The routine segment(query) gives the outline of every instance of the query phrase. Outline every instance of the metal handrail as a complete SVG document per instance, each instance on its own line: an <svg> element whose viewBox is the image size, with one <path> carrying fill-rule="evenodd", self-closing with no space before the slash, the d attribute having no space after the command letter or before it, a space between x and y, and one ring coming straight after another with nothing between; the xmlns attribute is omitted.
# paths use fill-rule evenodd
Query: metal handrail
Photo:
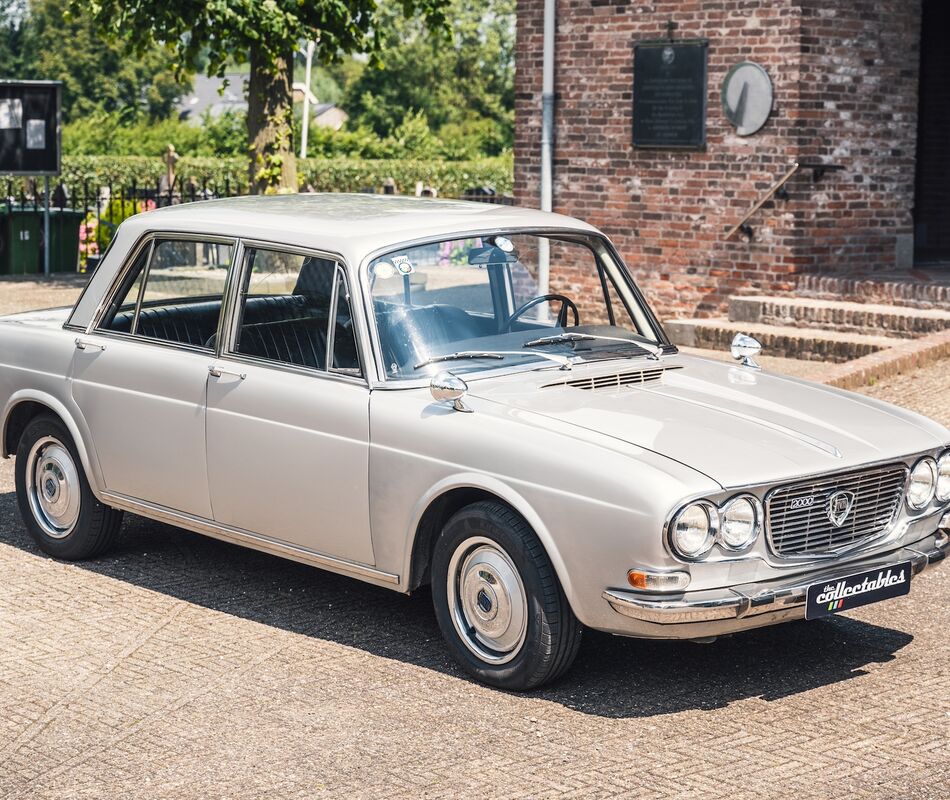
<svg viewBox="0 0 950 800"><path fill-rule="evenodd" d="M751 240L752 233L748 221L767 201L776 196L784 200L788 200L788 194L783 188L788 181L800 170L811 170L813 174L813 179L816 183L827 171L840 171L845 169L844 165L818 162L794 162L786 174L769 188L765 194L756 202L741 220L726 233L725 237L726 241L733 236L736 232L741 230L747 233Z"/></svg>
<svg viewBox="0 0 950 800"><path fill-rule="evenodd" d="M786 172L782 178L771 186L767 191L751 208L742 219L727 232L725 236L726 240L730 239L737 232L742 229L751 217L769 200L796 174L801 167L800 162L794 162L790 169Z"/></svg>

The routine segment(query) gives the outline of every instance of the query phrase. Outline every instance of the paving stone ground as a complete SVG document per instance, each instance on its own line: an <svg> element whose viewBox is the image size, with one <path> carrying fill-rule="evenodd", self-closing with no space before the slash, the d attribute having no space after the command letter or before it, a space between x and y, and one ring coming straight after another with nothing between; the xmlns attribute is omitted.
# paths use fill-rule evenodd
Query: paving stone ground
<svg viewBox="0 0 950 800"><path fill-rule="evenodd" d="M950 731L950 567L919 577L908 596L825 620L749 632L708 645L636 641L587 632L574 669L555 686L523 696L489 689L467 680L445 653L426 593L410 598L129 515L119 547L100 560L79 564L58 563L40 554L16 514L12 461L0 462L0 798L642 797L657 798L947 798L950 794L947 742ZM868 394L907 405L950 424L950 363L946 362L866 389Z"/></svg>

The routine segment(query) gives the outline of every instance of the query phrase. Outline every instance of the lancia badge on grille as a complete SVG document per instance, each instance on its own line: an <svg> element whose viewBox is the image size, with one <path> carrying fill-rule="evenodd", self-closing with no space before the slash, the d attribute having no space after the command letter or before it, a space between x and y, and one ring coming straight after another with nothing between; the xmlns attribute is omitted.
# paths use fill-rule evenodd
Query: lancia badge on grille
<svg viewBox="0 0 950 800"><path fill-rule="evenodd" d="M855 493L850 491L838 491L829 496L828 500L827 513L829 519L835 527L841 527L847 519L852 509L855 499Z"/></svg>

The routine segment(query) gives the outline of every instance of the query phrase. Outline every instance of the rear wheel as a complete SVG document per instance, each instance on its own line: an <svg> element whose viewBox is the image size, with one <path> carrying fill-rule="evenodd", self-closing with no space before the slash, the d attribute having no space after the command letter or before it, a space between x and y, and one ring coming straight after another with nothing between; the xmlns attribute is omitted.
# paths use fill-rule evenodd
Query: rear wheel
<svg viewBox="0 0 950 800"><path fill-rule="evenodd" d="M481 681L506 689L527 690L557 678L571 666L579 646L582 628L571 610L548 557L533 531L517 513L499 503L481 502L462 509L450 519L436 543L432 567L432 593L438 622L452 654L468 672Z"/></svg>
<svg viewBox="0 0 950 800"><path fill-rule="evenodd" d="M60 419L46 414L34 418L23 431L17 451L15 474L18 505L26 527L41 549L53 556L67 560L80 560L98 555L112 544L121 525L122 513L98 502L90 488L70 434Z"/></svg>

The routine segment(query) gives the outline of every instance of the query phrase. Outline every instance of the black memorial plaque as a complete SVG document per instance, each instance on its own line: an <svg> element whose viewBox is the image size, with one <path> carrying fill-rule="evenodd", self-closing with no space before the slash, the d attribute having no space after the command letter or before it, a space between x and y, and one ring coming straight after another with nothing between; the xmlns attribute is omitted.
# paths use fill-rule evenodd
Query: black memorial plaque
<svg viewBox="0 0 950 800"><path fill-rule="evenodd" d="M60 171L60 83L45 81L0 81L0 174L58 175Z"/></svg>
<svg viewBox="0 0 950 800"><path fill-rule="evenodd" d="M708 42L702 40L685 42L643 42L635 45L634 56L633 113L633 143L635 147L670 149L704 149L706 141L707 59Z"/></svg>

